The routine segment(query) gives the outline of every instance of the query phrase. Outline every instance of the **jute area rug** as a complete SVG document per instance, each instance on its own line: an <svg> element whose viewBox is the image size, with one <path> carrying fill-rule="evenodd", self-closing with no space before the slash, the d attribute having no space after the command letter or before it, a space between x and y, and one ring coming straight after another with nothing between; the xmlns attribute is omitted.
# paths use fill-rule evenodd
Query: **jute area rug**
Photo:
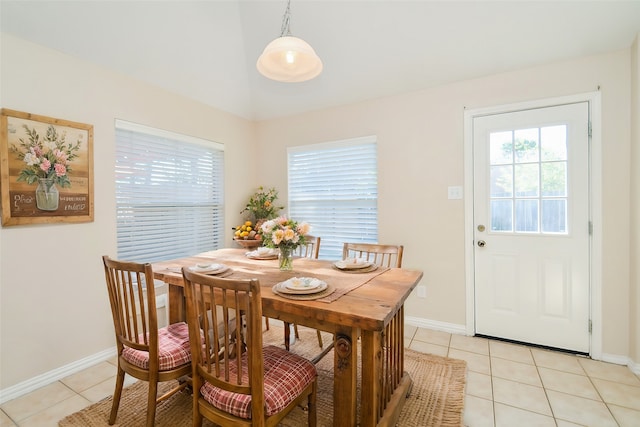
<svg viewBox="0 0 640 427"><path fill-rule="evenodd" d="M405 350L405 369L410 375L414 382L410 395L407 399L397 425L404 427L424 427L428 426L459 427L463 425L463 409L466 378L466 365L465 361ZM146 409L147 383L137 382L124 390L115 426L135 427L145 425ZM333 373L333 350L317 364L319 379L317 403L318 427L331 427L333 423ZM190 427L191 423L192 395L182 392L157 405L156 427ZM59 422L59 427L108 427L108 418L112 401L109 397L65 418ZM300 327L300 338L291 347L291 351L311 358L320 353L315 331ZM307 425L307 413L301 408L296 408L280 425L284 427L298 427ZM264 335L265 343L283 346L283 332L281 327L272 326ZM323 334L324 343L330 342L332 335ZM166 383L160 385L160 392L171 385ZM206 419L203 426L214 427Z"/></svg>

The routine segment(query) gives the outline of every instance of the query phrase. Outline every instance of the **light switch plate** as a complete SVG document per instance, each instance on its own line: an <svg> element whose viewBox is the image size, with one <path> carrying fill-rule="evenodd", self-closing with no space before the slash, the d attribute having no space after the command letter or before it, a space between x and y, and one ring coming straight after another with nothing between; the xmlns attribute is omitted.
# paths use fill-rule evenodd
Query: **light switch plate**
<svg viewBox="0 0 640 427"><path fill-rule="evenodd" d="M462 199L463 197L463 188L460 186L449 186L448 189L448 199Z"/></svg>

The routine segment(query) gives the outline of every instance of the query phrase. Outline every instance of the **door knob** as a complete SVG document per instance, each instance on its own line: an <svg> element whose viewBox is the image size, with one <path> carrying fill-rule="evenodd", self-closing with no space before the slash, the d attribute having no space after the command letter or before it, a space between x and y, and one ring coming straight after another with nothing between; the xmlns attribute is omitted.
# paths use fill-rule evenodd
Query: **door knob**
<svg viewBox="0 0 640 427"><path fill-rule="evenodd" d="M478 240L477 244L478 244L479 247L485 247L486 243L484 240Z"/></svg>

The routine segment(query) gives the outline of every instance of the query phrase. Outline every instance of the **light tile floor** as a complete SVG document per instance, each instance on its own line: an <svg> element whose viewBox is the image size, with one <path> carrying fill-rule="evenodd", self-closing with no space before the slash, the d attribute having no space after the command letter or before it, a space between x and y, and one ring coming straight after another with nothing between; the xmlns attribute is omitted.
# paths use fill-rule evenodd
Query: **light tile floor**
<svg viewBox="0 0 640 427"><path fill-rule="evenodd" d="M405 333L407 346L417 351L467 360L468 369L464 421L468 427L541 426L640 427L640 378L627 367L592 360L587 358L481 338L470 337L408 326ZM115 381L115 361L104 362L1 405L0 426L41 427L57 426L58 420L112 394Z"/></svg>

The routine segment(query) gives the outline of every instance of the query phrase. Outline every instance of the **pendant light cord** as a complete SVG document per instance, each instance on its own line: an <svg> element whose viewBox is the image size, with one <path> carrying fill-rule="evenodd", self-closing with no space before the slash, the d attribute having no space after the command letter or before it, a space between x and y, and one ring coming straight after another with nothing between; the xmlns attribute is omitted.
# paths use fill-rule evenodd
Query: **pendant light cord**
<svg viewBox="0 0 640 427"><path fill-rule="evenodd" d="M290 9L290 0L288 0L286 9L284 14L283 17L280 37L287 36L291 36L290 25L290 20L291 16Z"/></svg>

